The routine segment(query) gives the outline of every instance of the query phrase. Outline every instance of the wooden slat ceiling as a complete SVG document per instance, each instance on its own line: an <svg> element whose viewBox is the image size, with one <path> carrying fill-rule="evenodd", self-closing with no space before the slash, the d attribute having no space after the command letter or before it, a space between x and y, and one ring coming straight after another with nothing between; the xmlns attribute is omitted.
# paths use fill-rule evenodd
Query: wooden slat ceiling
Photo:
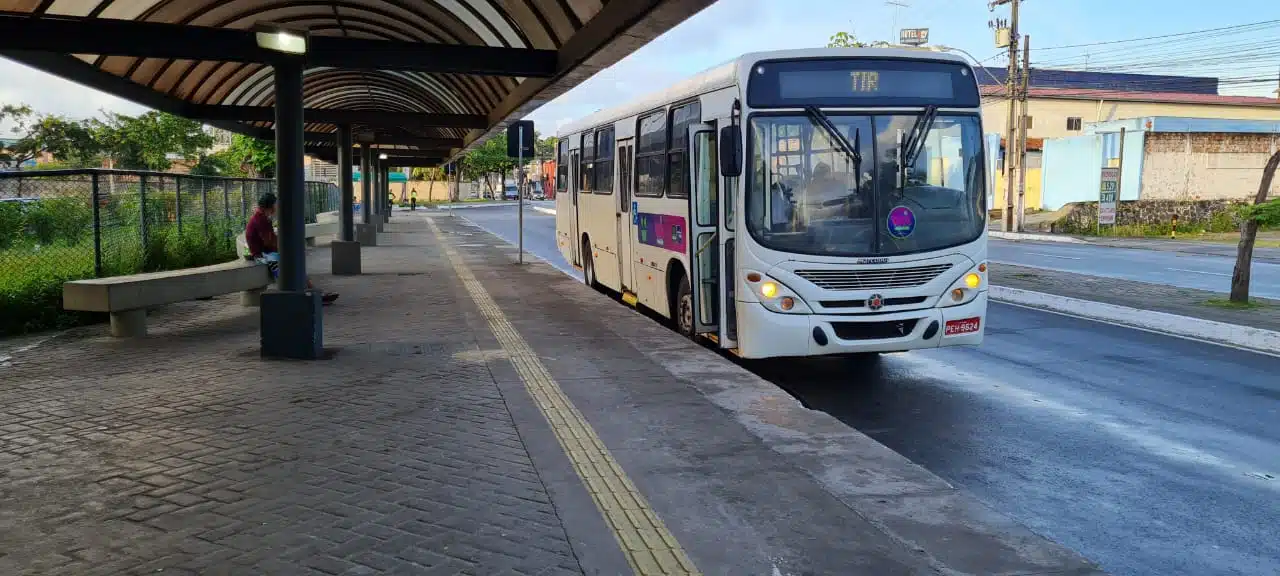
<svg viewBox="0 0 1280 576"><path fill-rule="evenodd" d="M602 9L603 0L0 0L0 11L45 15L119 19L247 30L258 22L267 21L307 28L314 35L442 44L557 50ZM357 71L310 68L304 76L304 103L305 107L487 115L515 89L523 79L453 74L434 74L406 71ZM88 55L75 56L97 68L174 98L195 104L269 106L274 103L271 68L265 64L178 60ZM464 137L466 130L439 128L416 134L433 137ZM307 131L332 131L334 126L310 124Z"/></svg>
<svg viewBox="0 0 1280 576"><path fill-rule="evenodd" d="M715 0L0 0L0 12L38 16L107 19L249 31L256 23L271 22L308 29L311 35L408 43L555 51L557 63L552 77L527 78L395 69L348 69L312 67L304 72L304 108L478 116L489 127L482 129L414 125L393 127L355 124L353 129L364 138L440 138L470 147L499 132L510 120L519 119L707 6ZM272 68L260 63L83 54L10 55L17 60L148 105L181 113L193 105L266 107L274 104ZM269 137L270 121L248 121L217 124L260 137ZM304 128L310 134L335 132L335 125L311 123ZM454 148L449 156L461 154L464 149Z"/></svg>

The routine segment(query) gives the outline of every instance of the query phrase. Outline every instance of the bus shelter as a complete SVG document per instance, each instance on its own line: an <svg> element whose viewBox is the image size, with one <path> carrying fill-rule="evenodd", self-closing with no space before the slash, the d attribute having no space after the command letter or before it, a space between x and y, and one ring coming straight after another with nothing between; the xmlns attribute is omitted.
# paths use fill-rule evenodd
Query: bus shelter
<svg viewBox="0 0 1280 576"><path fill-rule="evenodd" d="M361 227L376 227L386 220L390 205L369 201L376 186L385 189L389 168L442 165L691 16L714 0L554 1L528 0L335 0L327 2L289 2L277 0L0 0L0 56L146 106L275 143L279 200L280 272L276 293L263 305L262 329L280 324L283 330L261 344L265 356L317 358L323 346L318 295L307 292L302 205L304 154L337 163L343 188L339 240L332 245L334 274L359 273L360 251L353 214L353 164L374 177L361 180Z"/></svg>

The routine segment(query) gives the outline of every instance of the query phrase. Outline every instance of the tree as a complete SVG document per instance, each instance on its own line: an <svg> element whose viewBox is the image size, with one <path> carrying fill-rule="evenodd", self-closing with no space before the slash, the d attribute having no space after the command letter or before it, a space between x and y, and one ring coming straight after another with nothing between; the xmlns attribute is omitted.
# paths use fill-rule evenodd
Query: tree
<svg viewBox="0 0 1280 576"><path fill-rule="evenodd" d="M550 136L544 139L540 138L536 139L535 154L538 161L547 161L556 158L556 148L559 140L554 136Z"/></svg>
<svg viewBox="0 0 1280 576"><path fill-rule="evenodd" d="M49 152L63 167L77 167L94 164L97 159L100 149L87 122L68 119L60 116L36 114L28 105L2 105L0 109L0 122L9 122L20 136L15 144L0 151L0 161L13 164L18 169L21 164L36 158L42 153Z"/></svg>
<svg viewBox="0 0 1280 576"><path fill-rule="evenodd" d="M442 167L420 167L412 169L411 178L415 180L425 180L428 184L427 199L431 200L435 182L445 180L446 176Z"/></svg>
<svg viewBox="0 0 1280 576"><path fill-rule="evenodd" d="M830 37L827 47L834 47L857 48L867 47L867 44L857 40L855 35L851 33L842 31L835 34Z"/></svg>
<svg viewBox="0 0 1280 576"><path fill-rule="evenodd" d="M172 164L171 153L189 161L196 159L213 144L213 136L207 133L199 122L156 111L151 111L136 117L110 112L105 113L105 120L93 120L93 126L96 140L117 168L140 170L168 170Z"/></svg>
<svg viewBox="0 0 1280 576"><path fill-rule="evenodd" d="M202 154L196 165L191 168L190 174L200 176L244 177L249 175L243 158L238 157L233 149L228 148L212 154Z"/></svg>
<svg viewBox="0 0 1280 576"><path fill-rule="evenodd" d="M501 186L505 177L515 165L515 159L507 157L507 141L505 133L501 133L487 141L480 146L467 153L463 167L463 176L469 180L483 179L491 196L496 195L491 179L492 175L499 175L498 185Z"/></svg>
<svg viewBox="0 0 1280 576"><path fill-rule="evenodd" d="M238 166L246 174L252 177L274 177L276 165L276 153L274 143L238 134L232 136L230 145L225 151L228 161Z"/></svg>
<svg viewBox="0 0 1280 576"><path fill-rule="evenodd" d="M1247 304L1249 300L1249 291L1252 255L1259 227L1280 225L1280 200L1267 201L1267 197L1277 170L1280 166L1280 152L1276 152L1269 160L1264 168L1260 185L1254 204L1242 211L1241 236L1231 282L1230 301Z"/></svg>

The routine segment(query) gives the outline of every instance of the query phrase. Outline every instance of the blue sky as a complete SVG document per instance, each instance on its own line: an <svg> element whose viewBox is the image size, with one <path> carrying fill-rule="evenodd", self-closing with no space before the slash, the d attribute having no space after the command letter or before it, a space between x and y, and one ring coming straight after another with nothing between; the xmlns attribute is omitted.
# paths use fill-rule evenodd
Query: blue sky
<svg viewBox="0 0 1280 576"><path fill-rule="evenodd" d="M822 46L837 31L851 31L864 41L886 40L893 36L895 8L880 0L721 0L617 64L532 114L541 132L553 133L557 126L602 108L614 106L748 51ZM1231 5L1228 11L1201 0L1024 0L1022 15L1023 31L1032 37L1032 59L1081 60L1086 49L1062 49L1037 53L1037 48L1137 38L1280 19L1280 3L1275 0L1224 0L1218 5ZM987 25L990 18L1008 16L1007 6L988 11L986 0L904 0L910 7L898 9L898 27L929 27L932 43L958 47L983 60L998 53ZM93 115L100 108L135 114L142 109L135 104L58 79L0 58L0 102L26 102L45 112L81 117ZM1218 66L1209 71L1224 76L1268 73L1280 77L1280 55L1272 61L1257 61L1249 70ZM1235 93L1268 94L1278 87L1275 83L1230 89ZM1272 41L1280 34L1280 27L1264 31ZM1003 60L990 60L992 64L1003 65Z"/></svg>
<svg viewBox="0 0 1280 576"><path fill-rule="evenodd" d="M722 0L531 115L542 132L553 132L557 125L637 96L636 87L657 88L750 51L822 46L833 33L848 30L864 41L888 40L894 34L895 8L880 0ZM1023 32L1031 35L1033 66L1037 57L1036 46L1051 47L1154 36L1280 19L1280 3L1275 0L1223 0L1232 10L1217 10L1201 0L1023 0L1021 15ZM999 54L987 22L996 17L1008 18L1007 6L990 11L985 0L904 0L910 7L898 8L897 27L930 27L930 43L964 49L981 60ZM1081 58L1086 49L1063 49L1046 52L1046 58ZM1274 83L1265 88L1250 86L1253 94L1264 95L1277 88ZM1269 69L1280 78L1280 56ZM1004 66L1004 58L989 62Z"/></svg>

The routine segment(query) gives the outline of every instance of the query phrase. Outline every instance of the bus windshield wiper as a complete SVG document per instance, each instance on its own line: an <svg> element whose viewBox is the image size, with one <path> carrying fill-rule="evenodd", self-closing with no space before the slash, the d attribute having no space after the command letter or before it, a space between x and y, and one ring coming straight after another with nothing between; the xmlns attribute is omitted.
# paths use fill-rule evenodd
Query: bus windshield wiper
<svg viewBox="0 0 1280 576"><path fill-rule="evenodd" d="M908 167L914 166L916 159L923 148L927 135L931 130L938 114L938 107L934 105L928 105L920 116L915 121L904 145L904 152L900 168L904 170Z"/></svg>
<svg viewBox="0 0 1280 576"><path fill-rule="evenodd" d="M856 169L860 169L860 165L862 161L861 155L857 148L844 136L823 112L814 106L809 106L804 109L829 135L849 158L854 161Z"/></svg>

